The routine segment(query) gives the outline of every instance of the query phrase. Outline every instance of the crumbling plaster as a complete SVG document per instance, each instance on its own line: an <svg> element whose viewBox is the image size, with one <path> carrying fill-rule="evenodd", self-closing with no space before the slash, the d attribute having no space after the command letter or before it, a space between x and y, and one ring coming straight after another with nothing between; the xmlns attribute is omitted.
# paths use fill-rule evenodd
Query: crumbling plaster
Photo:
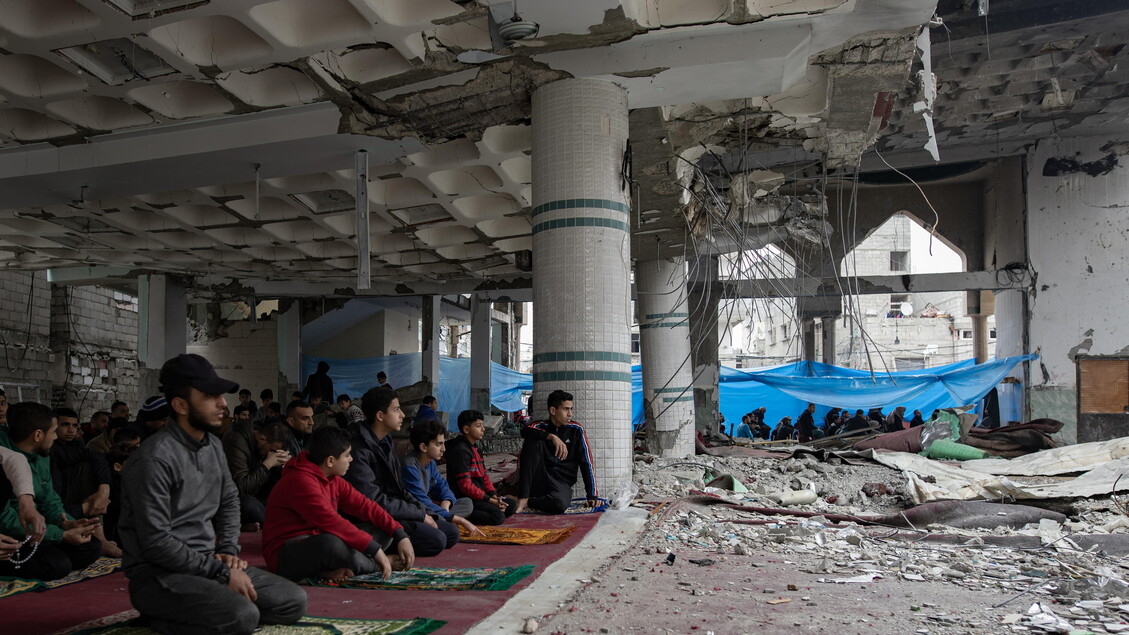
<svg viewBox="0 0 1129 635"><path fill-rule="evenodd" d="M1083 171L1044 177L1043 169L1049 159L1069 158L1085 163L1107 155L1112 142L1124 141L1125 137L1104 136L1046 140L1038 143L1027 160L1028 230L1031 263L1039 278L1029 297L1030 317L1030 346L1042 352L1041 363L1047 374L1033 373L1035 386L1073 390L1076 386L1075 352L1096 355L1121 353L1129 342L1129 322L1118 318L1129 277L1124 261L1129 248L1126 213L1129 208L1129 166L1119 164L1107 173L1091 176Z"/></svg>

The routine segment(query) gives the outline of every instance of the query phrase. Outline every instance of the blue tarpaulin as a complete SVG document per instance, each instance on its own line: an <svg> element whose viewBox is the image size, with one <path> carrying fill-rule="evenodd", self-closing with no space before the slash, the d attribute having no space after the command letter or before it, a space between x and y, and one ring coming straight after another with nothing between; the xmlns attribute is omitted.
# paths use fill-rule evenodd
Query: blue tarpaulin
<svg viewBox="0 0 1129 635"><path fill-rule="evenodd" d="M746 370L722 367L720 381L720 408L730 430L739 423L742 415L760 407L766 407L766 421L772 426L783 416L797 417L810 401L817 404L816 421L821 424L825 413L832 407L867 410L874 407L892 408L903 404L909 413L918 408L927 417L936 408L961 406L978 402L1020 363L1036 357L1028 354L977 364L970 360L924 370L871 374L867 371L838 367L815 362L803 362ZM346 393L356 399L376 383L376 374L383 369L394 387L412 384L420 379L421 355L417 353L365 359L333 359L303 356L302 365L303 380L315 371L318 362L327 361L337 394ZM469 406L470 359L440 357L439 385L436 395L440 409L455 415ZM492 363L491 402L497 410L511 412L524 408L523 394L532 391L532 376ZM640 426L644 419L641 367L632 367L633 425Z"/></svg>

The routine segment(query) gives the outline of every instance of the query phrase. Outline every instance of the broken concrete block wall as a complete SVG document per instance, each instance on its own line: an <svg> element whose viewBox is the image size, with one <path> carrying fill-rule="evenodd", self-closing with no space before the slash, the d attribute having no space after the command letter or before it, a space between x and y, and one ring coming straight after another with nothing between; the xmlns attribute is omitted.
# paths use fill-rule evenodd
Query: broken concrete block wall
<svg viewBox="0 0 1129 635"><path fill-rule="evenodd" d="M8 400L11 404L21 400L36 400L47 403L50 399L52 359L50 343L51 290L45 271L26 271L0 270L0 291L5 299L0 305L0 385L5 391Z"/></svg>
<svg viewBox="0 0 1129 635"><path fill-rule="evenodd" d="M108 410L112 401L121 400L130 404L131 412L136 412L145 397L140 394L137 346L138 322L137 297L104 287L59 285L50 286L50 345L54 358L52 378L53 392L50 402L53 406L67 406L77 410L83 419L95 410Z"/></svg>

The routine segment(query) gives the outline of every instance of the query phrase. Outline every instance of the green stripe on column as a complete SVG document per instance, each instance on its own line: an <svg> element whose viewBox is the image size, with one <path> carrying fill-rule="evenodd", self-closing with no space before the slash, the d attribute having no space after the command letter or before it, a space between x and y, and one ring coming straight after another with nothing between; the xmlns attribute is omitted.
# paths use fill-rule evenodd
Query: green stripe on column
<svg viewBox="0 0 1129 635"><path fill-rule="evenodd" d="M584 361L599 361L610 362L631 363L631 355L628 353L621 353L605 351L562 351L558 352L554 352L535 354L533 357L533 364L557 362Z"/></svg>
<svg viewBox="0 0 1129 635"><path fill-rule="evenodd" d="M572 217L574 218L557 219L538 224L533 227L532 233L536 234L542 231L564 228L581 227L603 227L628 232L630 227L626 223L609 219L596 217Z"/></svg>
<svg viewBox="0 0 1129 635"><path fill-rule="evenodd" d="M676 322L663 322L642 324L638 325L640 329L665 328L670 328L684 326L689 327L688 319Z"/></svg>
<svg viewBox="0 0 1129 635"><path fill-rule="evenodd" d="M693 389L690 387L668 387L664 388L655 389L654 393L659 394L682 393Z"/></svg>
<svg viewBox="0 0 1129 635"><path fill-rule="evenodd" d="M626 214L630 212L629 208L626 204L616 201L605 199L599 199L584 198L580 199L565 199L543 203L533 208L531 216L535 217L540 214L565 209L606 209L621 212Z"/></svg>
<svg viewBox="0 0 1129 635"><path fill-rule="evenodd" d="M534 373L534 382L579 381L607 381L631 383L631 372L602 371L549 371L551 372Z"/></svg>
<svg viewBox="0 0 1129 635"><path fill-rule="evenodd" d="M684 396L682 397L673 398L671 397L666 397L662 398L663 403L689 402L694 402L694 396Z"/></svg>
<svg viewBox="0 0 1129 635"><path fill-rule="evenodd" d="M678 318L687 318L689 313L661 313L659 314L650 314L646 315L644 319L650 320L651 319Z"/></svg>

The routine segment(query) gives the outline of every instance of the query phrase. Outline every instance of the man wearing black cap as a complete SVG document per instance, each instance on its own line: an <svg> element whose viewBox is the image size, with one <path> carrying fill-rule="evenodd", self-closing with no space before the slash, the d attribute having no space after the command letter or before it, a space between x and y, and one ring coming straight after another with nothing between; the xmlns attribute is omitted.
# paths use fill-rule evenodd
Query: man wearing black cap
<svg viewBox="0 0 1129 635"><path fill-rule="evenodd" d="M124 553L123 568L129 582L130 601L156 631L168 633L228 633L249 635L261 624L293 624L306 612L306 594L300 587L274 574L250 567L238 557L240 525L239 495L227 467L220 441L215 435L219 430L226 402L223 394L236 392L238 384L218 377L210 363L202 356L182 354L166 362L158 377L171 411L169 424L151 436L126 462L123 473L122 509L119 526Z"/></svg>

